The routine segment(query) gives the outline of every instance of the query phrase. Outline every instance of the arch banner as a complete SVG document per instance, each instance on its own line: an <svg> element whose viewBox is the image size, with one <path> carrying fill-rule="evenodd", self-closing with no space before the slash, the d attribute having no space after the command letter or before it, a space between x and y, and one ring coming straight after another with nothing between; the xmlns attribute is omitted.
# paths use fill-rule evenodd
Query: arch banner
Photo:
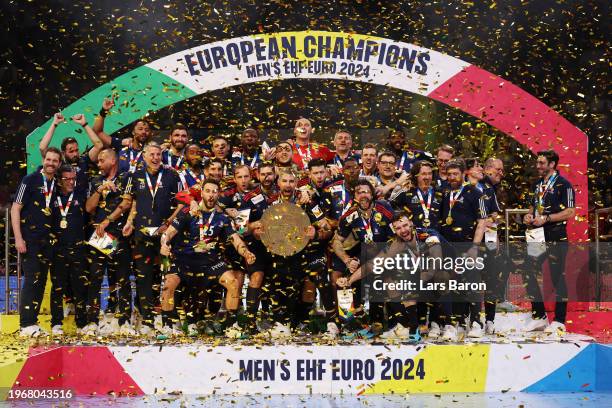
<svg viewBox="0 0 612 408"><path fill-rule="evenodd" d="M559 153L562 174L572 183L576 191L576 219L567 224L570 241L586 240L588 236L588 192L587 169L588 138L583 132L538 99L502 78L462 60L416 45L368 35L318 31L300 31L252 35L219 41L184 50L156 60L126 73L88 93L64 109L64 117L83 112L91 119L98 111L103 98L114 94L118 102L106 121L105 130L112 134L151 111L156 111L180 101L215 90L255 82L290 79L327 79L350 80L392 87L424 96L461 110L487 123L510 136L533 151L552 148ZM38 144L51 122L51 118L27 137L28 170L32 171L40 162ZM66 124L76 135L83 145L87 138L75 124ZM61 140L54 140L56 146Z"/></svg>

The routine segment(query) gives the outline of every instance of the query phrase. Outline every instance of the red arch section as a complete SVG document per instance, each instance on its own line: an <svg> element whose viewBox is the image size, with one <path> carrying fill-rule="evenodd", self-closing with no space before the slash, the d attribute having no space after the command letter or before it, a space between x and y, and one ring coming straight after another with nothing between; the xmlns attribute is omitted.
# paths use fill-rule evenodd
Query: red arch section
<svg viewBox="0 0 612 408"><path fill-rule="evenodd" d="M558 152L560 159L560 173L573 184L576 194L576 219L568 221L568 237L571 242L588 240L588 189L587 166L588 136L556 112L525 91L505 80L473 65L466 68L430 93L428 97L464 111L501 130L529 148L533 152L551 148Z"/></svg>

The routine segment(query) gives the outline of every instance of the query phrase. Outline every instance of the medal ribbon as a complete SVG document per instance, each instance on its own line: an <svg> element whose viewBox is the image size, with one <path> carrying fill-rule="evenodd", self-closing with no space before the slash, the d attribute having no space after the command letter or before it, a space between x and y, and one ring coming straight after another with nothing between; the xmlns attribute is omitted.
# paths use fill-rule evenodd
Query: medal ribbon
<svg viewBox="0 0 612 408"><path fill-rule="evenodd" d="M304 167L306 167L309 162L312 159L310 145L309 143L306 147L306 154L302 153L300 145L296 144L296 147L297 151L301 158Z"/></svg>
<svg viewBox="0 0 612 408"><path fill-rule="evenodd" d="M161 184L161 180L163 172L163 170L160 170L158 174L155 186L155 188L153 188L148 174L149 173L145 172L145 175L148 188L152 197L152 206L154 203L155 198L159 185Z"/></svg>
<svg viewBox="0 0 612 408"><path fill-rule="evenodd" d="M432 189L431 186L428 190L427 195L427 203L425 203L423 196L420 190L420 189L417 188L417 193L420 203L421 206L423 210L424 216L425 219L429 219L429 216L431 205L433 193L432 194Z"/></svg>
<svg viewBox="0 0 612 408"><path fill-rule="evenodd" d="M49 187L48 189L47 182L45 175L44 175L41 170L41 174L43 181L43 194L45 198L45 208L49 208L51 201L51 197L54 187L55 183L55 179L52 180L50 189Z"/></svg>
<svg viewBox="0 0 612 408"><path fill-rule="evenodd" d="M550 188L552 187L558 176L558 172L555 172L554 175L549 178L549 179L545 186L543 181L538 184L537 192L538 196L538 208L543 208L544 204L544 199Z"/></svg>
<svg viewBox="0 0 612 408"><path fill-rule="evenodd" d="M171 150L168 150L167 159L167 164L169 167L173 167L176 170L180 169L181 164L184 158L184 156L183 155L177 156L178 158L176 165L177 166L173 166L172 163L172 157L175 155L173 155Z"/></svg>
<svg viewBox="0 0 612 408"><path fill-rule="evenodd" d="M67 217L68 212L73 200L74 190L70 195L68 199L67 203L65 207L63 205L60 197L58 195L57 200L57 201L60 212L61 215L63 219L66 219Z"/></svg>
<svg viewBox="0 0 612 408"><path fill-rule="evenodd" d="M451 217L451 213L453 208L455 204L462 192L465 186L465 184L463 184L460 190L458 190L457 194L454 194L454 191L450 191L449 194L449 210L448 217Z"/></svg>
<svg viewBox="0 0 612 408"><path fill-rule="evenodd" d="M130 149L129 160L129 170L130 172L134 172L136 170L136 166L142 154L142 150L141 152L140 150L134 158L134 151Z"/></svg>
<svg viewBox="0 0 612 408"><path fill-rule="evenodd" d="M364 225L364 229L366 233L365 240L366 243L370 243L373 242L373 235L370 220L366 220L366 219L362 217L363 225ZM373 214L371 214L370 219L372 215Z"/></svg>
<svg viewBox="0 0 612 408"><path fill-rule="evenodd" d="M210 226L212 223L215 214L215 210L213 209L205 225L204 223L203 216L201 215L198 223L199 229L200 242L201 241L202 241L206 238L206 234L210 228Z"/></svg>
<svg viewBox="0 0 612 408"><path fill-rule="evenodd" d="M405 150L402 155L401 159L399 163L398 169L401 170L403 170L403 166L407 156L407 152Z"/></svg>
<svg viewBox="0 0 612 408"><path fill-rule="evenodd" d="M334 159L335 163L339 168L343 168L343 164L342 161L338 155L337 153ZM348 156L347 157L348 159Z"/></svg>

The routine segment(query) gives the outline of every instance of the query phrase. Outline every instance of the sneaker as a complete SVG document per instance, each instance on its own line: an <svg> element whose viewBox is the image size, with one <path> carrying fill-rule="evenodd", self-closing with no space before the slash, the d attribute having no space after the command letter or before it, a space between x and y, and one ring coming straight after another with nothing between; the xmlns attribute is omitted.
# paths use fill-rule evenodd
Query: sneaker
<svg viewBox="0 0 612 408"><path fill-rule="evenodd" d="M496 311L501 312L515 312L519 310L518 306L515 305L508 301L504 301L504 302L497 303L496 307Z"/></svg>
<svg viewBox="0 0 612 408"><path fill-rule="evenodd" d="M436 339L440 337L441 336L441 332L440 327L436 322L431 322L429 330L427 334L428 338L431 339Z"/></svg>
<svg viewBox="0 0 612 408"><path fill-rule="evenodd" d="M383 332L383 325L382 323L374 322L370 327L370 331L376 336L378 336L382 334Z"/></svg>
<svg viewBox="0 0 612 408"><path fill-rule="evenodd" d="M457 341L457 330L454 326L450 325L446 325L445 327L444 325L444 332L442 336L442 340L449 341Z"/></svg>
<svg viewBox="0 0 612 408"><path fill-rule="evenodd" d="M531 319L526 325L524 329L524 331L528 332L539 331L543 331L548 326L547 321L548 320L544 319L539 318L537 319Z"/></svg>
<svg viewBox="0 0 612 408"><path fill-rule="evenodd" d="M140 326L139 333L142 336L146 337L150 337L154 335L155 333L155 329L152 327L144 324Z"/></svg>
<svg viewBox="0 0 612 408"><path fill-rule="evenodd" d="M481 338L483 335L483 330L482 325L475 321L472 324L470 329L468 333L468 337L473 338Z"/></svg>
<svg viewBox="0 0 612 408"><path fill-rule="evenodd" d="M328 322L327 325L327 330L324 336L329 339L335 339L339 336L340 332L339 328L335 322Z"/></svg>
<svg viewBox="0 0 612 408"><path fill-rule="evenodd" d="M131 321L132 326L136 329L138 329L142 323L142 317L137 308L134 308L132 312Z"/></svg>
<svg viewBox="0 0 612 408"><path fill-rule="evenodd" d="M495 325L493 321L486 321L485 328L485 334L487 335L491 335L495 334Z"/></svg>
<svg viewBox="0 0 612 408"><path fill-rule="evenodd" d="M457 335L457 342L461 342L465 340L466 336L466 328L462 326L459 326L456 331Z"/></svg>
<svg viewBox="0 0 612 408"><path fill-rule="evenodd" d="M279 322L276 322L272 329L270 331L270 336L274 339L287 338L291 336L291 331L288 325L284 325Z"/></svg>
<svg viewBox="0 0 612 408"><path fill-rule="evenodd" d="M48 333L39 326L40 325L34 324L36 325L32 325L25 327L21 328L19 334L22 337L29 337L33 338L47 335Z"/></svg>
<svg viewBox="0 0 612 408"><path fill-rule="evenodd" d="M61 324L57 325L54 325L52 328L51 333L54 335L63 335L64 333L63 328Z"/></svg>
<svg viewBox="0 0 612 408"><path fill-rule="evenodd" d="M75 307L74 303L70 302L67 302L63 310L64 312L64 317L68 317L70 315L74 315L75 313Z"/></svg>
<svg viewBox="0 0 612 408"><path fill-rule="evenodd" d="M187 335L191 337L195 337L199 335L199 332L196 323L192 323L188 325L187 330Z"/></svg>
<svg viewBox="0 0 612 408"><path fill-rule="evenodd" d="M184 335L184 332L181 325L177 323L172 326L172 330L171 335L175 337L179 337Z"/></svg>
<svg viewBox="0 0 612 408"><path fill-rule="evenodd" d="M235 322L232 326L228 327L225 331L225 337L232 339L240 339L244 337L244 334L242 329L238 323L239 322Z"/></svg>
<svg viewBox="0 0 612 408"><path fill-rule="evenodd" d="M410 329L405 327L398 322L393 328L388 330L379 336L384 339L406 339L410 338Z"/></svg>
<svg viewBox="0 0 612 408"><path fill-rule="evenodd" d="M564 324L556 321L554 321L544 329L544 332L550 335L556 336L561 338L565 336L566 332L566 328Z"/></svg>
<svg viewBox="0 0 612 408"><path fill-rule="evenodd" d="M109 336L115 333L119 330L119 326L118 319L117 319L113 317L110 319L106 319L105 317L105 320L100 322L99 327L99 334L102 336Z"/></svg>
<svg viewBox="0 0 612 408"><path fill-rule="evenodd" d="M131 325L128 321L126 321L120 326L118 326L118 330L116 333L121 336L127 336L131 337L132 336L136 336L137 332L136 331Z"/></svg>
<svg viewBox="0 0 612 408"><path fill-rule="evenodd" d="M80 334L84 336L97 336L98 332L98 324L92 322L88 324L82 328Z"/></svg>

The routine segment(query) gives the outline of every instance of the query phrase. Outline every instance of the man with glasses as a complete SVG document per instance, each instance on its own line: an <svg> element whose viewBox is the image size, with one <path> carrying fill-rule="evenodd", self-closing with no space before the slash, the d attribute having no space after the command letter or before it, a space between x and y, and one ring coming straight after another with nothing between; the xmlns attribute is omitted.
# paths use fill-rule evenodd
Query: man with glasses
<svg viewBox="0 0 612 408"><path fill-rule="evenodd" d="M85 235L84 228L86 193L84 189L76 188L77 182L77 173L71 165L62 165L57 171L56 176L59 181L59 189L56 197L52 203L53 230L57 239L53 260L51 267L52 291L50 296L52 315L51 323L53 335L62 335L63 305L63 297L68 284L72 290L73 302L75 306L75 321L78 331L86 325L86 304L87 296L86 283L87 277L86 264L86 254L84 245Z"/></svg>
<svg viewBox="0 0 612 408"><path fill-rule="evenodd" d="M378 177L380 184L376 188L377 198L382 199L387 199L396 188L400 188L407 184L410 180L408 173L403 173L398 177L396 170L396 155L390 152L382 152L378 159Z"/></svg>
<svg viewBox="0 0 612 408"><path fill-rule="evenodd" d="M454 158L455 149L451 146L446 144L442 144L437 150L436 157L436 163L438 171L435 180L436 187L443 190L449 188L450 186L447 180L446 164Z"/></svg>
<svg viewBox="0 0 612 408"><path fill-rule="evenodd" d="M274 166L275 164L275 173L278 174L284 170L288 170L297 171L298 169L297 165L293 161L293 149L292 145L288 142L281 142L277 144L275 151Z"/></svg>

